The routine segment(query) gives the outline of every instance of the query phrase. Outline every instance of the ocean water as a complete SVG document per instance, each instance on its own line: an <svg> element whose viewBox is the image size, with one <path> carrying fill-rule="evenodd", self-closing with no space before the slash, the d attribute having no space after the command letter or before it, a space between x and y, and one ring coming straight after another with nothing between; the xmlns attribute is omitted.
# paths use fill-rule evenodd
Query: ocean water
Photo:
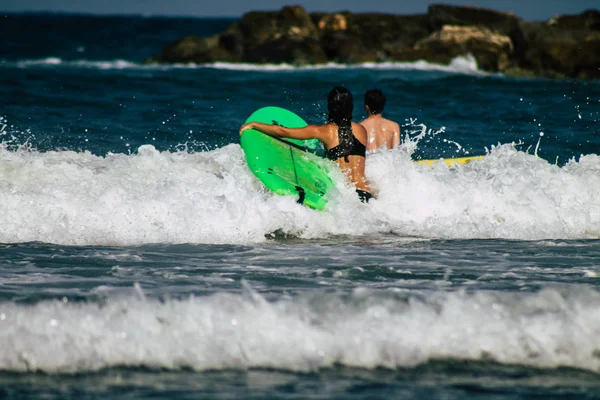
<svg viewBox="0 0 600 400"><path fill-rule="evenodd" d="M8 399L215 399L392 399L600 399L600 82L513 78L483 73L469 55L446 67L423 62L306 67L230 64L153 66L142 62L187 33L206 36L222 31L233 20L0 14L0 397ZM261 106L274 105L293 110L310 122L324 122L327 94L334 85L345 85L355 93L355 120L363 118L362 95L367 88L380 87L389 97L384 115L402 124L402 148L367 156L367 172L378 198L362 205L340 175L325 212L317 212L266 191L246 167L237 131L248 115ZM418 166L413 160L484 155L483 160L454 168Z"/></svg>

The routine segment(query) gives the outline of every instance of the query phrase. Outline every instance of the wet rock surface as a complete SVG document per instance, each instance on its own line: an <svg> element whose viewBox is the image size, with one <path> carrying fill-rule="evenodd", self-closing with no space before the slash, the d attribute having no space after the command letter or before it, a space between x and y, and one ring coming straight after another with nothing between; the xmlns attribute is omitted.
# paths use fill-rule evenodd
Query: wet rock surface
<svg viewBox="0 0 600 400"><path fill-rule="evenodd" d="M545 22L527 22L512 14L482 8L441 5L431 5L425 15L399 15L379 13L308 13L301 6L287 6L278 11L247 13L221 33L206 38L187 36L171 44L159 54L148 59L148 63L207 63L216 62L283 63L298 65L320 64L329 62L350 63L423 60L434 63L447 64L457 56L472 55L481 70L511 75L565 78L600 79L600 11L589 10L579 15L557 16Z"/></svg>

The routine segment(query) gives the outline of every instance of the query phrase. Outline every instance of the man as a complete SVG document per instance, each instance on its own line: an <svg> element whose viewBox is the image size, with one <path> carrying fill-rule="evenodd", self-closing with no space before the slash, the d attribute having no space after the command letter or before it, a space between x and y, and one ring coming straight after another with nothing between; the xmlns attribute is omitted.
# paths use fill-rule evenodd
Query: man
<svg viewBox="0 0 600 400"><path fill-rule="evenodd" d="M398 147L400 144L400 127L396 122L383 118L382 113L385 106L386 98L382 91L376 89L365 91L364 99L364 103L367 114L367 118L360 123L367 130L367 152L374 152L384 148L391 149Z"/></svg>

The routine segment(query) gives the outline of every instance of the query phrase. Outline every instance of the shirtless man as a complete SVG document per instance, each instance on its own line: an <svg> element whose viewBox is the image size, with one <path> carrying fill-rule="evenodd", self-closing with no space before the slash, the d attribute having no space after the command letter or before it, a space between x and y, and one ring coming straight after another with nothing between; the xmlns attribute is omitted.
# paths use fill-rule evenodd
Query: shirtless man
<svg viewBox="0 0 600 400"><path fill-rule="evenodd" d="M368 117L360 123L366 130L368 135L367 144L367 152L371 153L380 150L385 146L386 149L392 149L400 146L400 127L396 122L383 118L382 113L385 105L386 99L385 95L379 90L375 89L366 91L364 97L364 101L365 107Z"/></svg>

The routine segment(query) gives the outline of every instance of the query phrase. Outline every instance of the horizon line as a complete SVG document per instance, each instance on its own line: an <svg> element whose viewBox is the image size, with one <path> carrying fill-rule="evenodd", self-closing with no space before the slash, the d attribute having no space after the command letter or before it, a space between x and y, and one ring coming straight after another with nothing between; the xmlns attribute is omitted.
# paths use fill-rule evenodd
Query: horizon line
<svg viewBox="0 0 600 400"><path fill-rule="evenodd" d="M227 15L167 14L144 12L102 12L51 10L27 10L17 11L13 10L9 11L0 9L0 15L39 15L47 14L71 16L108 17L129 17L152 18L165 18L196 19L200 18L213 19L231 19L233 20L242 18L246 14L252 12L276 12L282 9L251 10L243 13L237 16ZM344 12L349 12L353 14L379 14L405 16L422 15L427 15L427 10L423 13L410 13L404 14L379 11L381 12L354 12L347 10L341 10L339 11L307 11L308 14L317 13L325 13L332 14ZM543 20L533 19L528 20L513 13L514 16L525 21L534 22L542 22L547 21L559 15L570 15L574 16L581 15L589 11L600 11L600 8L589 8L574 14L557 14L554 16ZM474 7L502 13L506 13L492 8L482 7ZM455 6L460 8L466 6Z"/></svg>
<svg viewBox="0 0 600 400"><path fill-rule="evenodd" d="M51 10L33 10L13 11L15 10L8 11L0 9L0 15L21 15L25 14L29 15L44 14L51 14L71 16L81 16L104 17L142 17L149 18L147 17L170 18L212 18L235 19L242 18L243 14L239 16L213 15L165 14L141 12L97 12L75 11Z"/></svg>

